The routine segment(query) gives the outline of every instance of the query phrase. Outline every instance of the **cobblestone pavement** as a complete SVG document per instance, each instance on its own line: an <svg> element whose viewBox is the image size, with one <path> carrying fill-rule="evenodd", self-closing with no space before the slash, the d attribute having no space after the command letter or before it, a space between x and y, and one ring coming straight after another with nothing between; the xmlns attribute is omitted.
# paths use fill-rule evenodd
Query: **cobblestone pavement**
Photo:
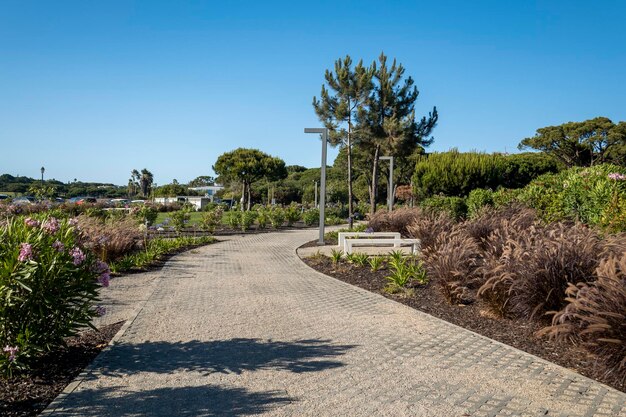
<svg viewBox="0 0 626 417"><path fill-rule="evenodd" d="M126 299L137 299L140 309L117 342L100 355L72 390L55 401L45 413L57 416L237 416L259 414L278 416L597 416L626 417L626 395L560 367L376 295L315 272L299 260L294 248L316 237L316 231L308 230L234 237L172 258L160 272L137 276L146 283L143 292L131 289L133 276L126 277ZM129 315L127 302L108 301L112 317ZM124 313L116 313L118 304Z"/></svg>

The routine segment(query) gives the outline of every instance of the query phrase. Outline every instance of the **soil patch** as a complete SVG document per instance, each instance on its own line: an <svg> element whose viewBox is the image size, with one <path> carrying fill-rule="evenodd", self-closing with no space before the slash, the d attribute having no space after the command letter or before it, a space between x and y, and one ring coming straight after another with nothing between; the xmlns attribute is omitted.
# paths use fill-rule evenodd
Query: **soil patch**
<svg viewBox="0 0 626 417"><path fill-rule="evenodd" d="M537 322L504 319L495 317L488 313L486 306L480 300L468 305L452 305L447 302L434 282L411 288L413 295L408 297L405 293L393 294L384 291L387 281L388 270L384 269L372 272L368 266L361 267L344 261L334 264L330 258L323 256L314 256L302 259L306 264L320 272L351 284L376 293L477 333L550 361L620 390L626 393L626 383L611 377L604 366L598 363L586 352L574 346L555 342L538 337L534 334L544 326Z"/></svg>
<svg viewBox="0 0 626 417"><path fill-rule="evenodd" d="M8 417L15 417L34 416L40 413L87 365L91 363L100 352L109 342L124 323L120 322L110 325L104 326L97 331L91 330L85 331L76 336L67 339L67 346L47 354L39 359L33 366L31 371L27 374L6 379L0 378L0 415Z"/></svg>

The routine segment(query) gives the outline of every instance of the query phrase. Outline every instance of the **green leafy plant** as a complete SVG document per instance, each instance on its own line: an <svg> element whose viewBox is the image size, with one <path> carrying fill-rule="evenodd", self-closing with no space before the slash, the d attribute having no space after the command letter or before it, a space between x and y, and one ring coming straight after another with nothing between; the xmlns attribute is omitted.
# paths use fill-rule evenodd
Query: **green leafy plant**
<svg viewBox="0 0 626 417"><path fill-rule="evenodd" d="M368 262L370 266L372 272L375 272L382 268L384 264L385 260L385 258L380 256L373 256L368 258Z"/></svg>
<svg viewBox="0 0 626 417"><path fill-rule="evenodd" d="M224 209L220 206L215 206L214 208L204 212L201 215L200 223L200 227L210 233L214 233L217 227L221 224L224 213Z"/></svg>
<svg viewBox="0 0 626 417"><path fill-rule="evenodd" d="M240 226L242 231L246 231L247 230L253 225L257 215L256 211L246 211L242 213L241 218L241 222Z"/></svg>
<svg viewBox="0 0 626 417"><path fill-rule="evenodd" d="M306 226L312 226L319 223L319 210L314 208L315 209L310 209L305 211L302 215L302 218Z"/></svg>
<svg viewBox="0 0 626 417"><path fill-rule="evenodd" d="M258 208L257 209L257 214L256 219L258 226L259 229L265 229L270 221L268 209L264 207L260 207Z"/></svg>
<svg viewBox="0 0 626 417"><path fill-rule="evenodd" d="M181 231L186 227L190 219L190 212L186 209L181 210L170 213L172 225L177 232Z"/></svg>
<svg viewBox="0 0 626 417"><path fill-rule="evenodd" d="M227 212L225 216L225 220L228 226L233 229L238 229L241 227L242 221L242 212L238 210L231 210Z"/></svg>
<svg viewBox="0 0 626 417"><path fill-rule="evenodd" d="M296 203L292 203L291 205L284 210L285 216L286 221L288 226L292 226L293 224L294 223L300 220L302 216L301 209Z"/></svg>
<svg viewBox="0 0 626 417"><path fill-rule="evenodd" d="M343 256L343 252L340 250L332 249L331 252L331 258L333 263L336 264L340 262Z"/></svg>
<svg viewBox="0 0 626 417"><path fill-rule="evenodd" d="M269 216L270 222L273 228L277 229L281 227L285 221L285 211L281 208L277 207L273 207L269 212Z"/></svg>
<svg viewBox="0 0 626 417"><path fill-rule="evenodd" d="M428 281L427 274L422 261L418 260L412 256L401 256L397 254L403 254L399 250L392 253L389 259L389 266L391 270L391 274L385 277L389 282L385 289L387 291L392 293L402 291L408 286L414 282L421 284L426 284Z"/></svg>
<svg viewBox="0 0 626 417"><path fill-rule="evenodd" d="M368 255L364 253L353 253L352 256L351 263L352 263L361 267L363 267L367 264L368 260Z"/></svg>
<svg viewBox="0 0 626 417"><path fill-rule="evenodd" d="M99 313L94 304L98 301L99 286L109 286L109 267L84 247L72 220L62 220L44 215L36 218L11 218L0 229L0 345L6 348L0 355L0 371L7 374L27 368L31 359L62 344L65 337L75 334L80 327L91 326L91 319Z"/></svg>

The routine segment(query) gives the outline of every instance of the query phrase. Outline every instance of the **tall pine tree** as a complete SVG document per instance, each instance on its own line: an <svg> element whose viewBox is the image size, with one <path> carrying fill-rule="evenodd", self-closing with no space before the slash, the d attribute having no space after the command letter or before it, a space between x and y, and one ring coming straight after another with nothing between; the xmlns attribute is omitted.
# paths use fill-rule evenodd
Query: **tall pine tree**
<svg viewBox="0 0 626 417"><path fill-rule="evenodd" d="M438 120L438 114L435 106L428 116L416 122L414 106L420 94L411 77L403 79L405 68L394 59L390 67L387 63L387 58L382 52L378 60L378 66L375 61L373 65L375 86L367 102L367 106L362 106L358 117L360 134L357 145L369 154L372 166L371 175L369 179L370 205L370 214L375 212L378 193L379 158L383 153L399 157L408 156L419 146L425 147L431 144L433 140L430 135Z"/></svg>
<svg viewBox="0 0 626 417"><path fill-rule="evenodd" d="M358 112L362 112L362 108L372 92L372 80L374 69L363 66L362 59L353 69L351 57L347 55L344 59L339 59L335 62L334 71L326 70L325 78L329 88L323 85L320 100L313 98L313 104L315 111L319 118L329 130L329 140L331 145L345 147L347 159L348 206L350 218L353 214L352 163L352 148L354 141L356 120Z"/></svg>

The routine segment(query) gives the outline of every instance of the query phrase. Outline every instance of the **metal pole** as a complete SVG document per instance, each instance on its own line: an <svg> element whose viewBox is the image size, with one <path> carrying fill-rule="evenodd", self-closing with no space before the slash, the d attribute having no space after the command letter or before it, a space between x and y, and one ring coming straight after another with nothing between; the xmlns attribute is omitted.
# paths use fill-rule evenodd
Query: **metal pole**
<svg viewBox="0 0 626 417"><path fill-rule="evenodd" d="M325 127L322 137L322 150L321 173L320 196L319 198L320 202L320 219L319 240L318 245L324 245L325 215L325 208L326 186L326 173L327 155L327 151L328 131Z"/></svg>
<svg viewBox="0 0 626 417"><path fill-rule="evenodd" d="M389 212L392 212L393 208L394 200L393 177L394 161L393 157L394 156L390 157L390 171L389 188L390 186L389 195Z"/></svg>
<svg viewBox="0 0 626 417"><path fill-rule="evenodd" d="M326 174L327 154L328 128L305 128L304 133L313 133L322 134L322 153L321 168L320 191L320 195L319 200L320 204L319 229L319 238L318 245L324 245L325 215L325 205L326 183Z"/></svg>

